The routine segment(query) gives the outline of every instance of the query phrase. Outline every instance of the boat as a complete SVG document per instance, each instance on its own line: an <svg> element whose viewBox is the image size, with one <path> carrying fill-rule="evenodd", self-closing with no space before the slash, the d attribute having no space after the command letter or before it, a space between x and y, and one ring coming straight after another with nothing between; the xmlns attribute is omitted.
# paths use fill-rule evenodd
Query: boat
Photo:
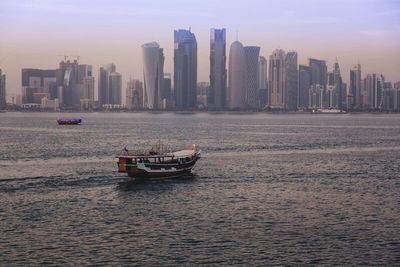
<svg viewBox="0 0 400 267"><path fill-rule="evenodd" d="M58 118L57 121L59 125L74 125L81 124L82 120L82 118L66 117L64 118Z"/></svg>
<svg viewBox="0 0 400 267"><path fill-rule="evenodd" d="M118 172L123 173L127 173L129 177L137 179L160 179L180 177L191 173L191 171L197 161L200 157L201 152L195 144L188 145L184 150L172 151L166 146L160 142L159 142L149 150L142 150L130 151L126 148L123 149L120 154L115 156L118 158Z"/></svg>

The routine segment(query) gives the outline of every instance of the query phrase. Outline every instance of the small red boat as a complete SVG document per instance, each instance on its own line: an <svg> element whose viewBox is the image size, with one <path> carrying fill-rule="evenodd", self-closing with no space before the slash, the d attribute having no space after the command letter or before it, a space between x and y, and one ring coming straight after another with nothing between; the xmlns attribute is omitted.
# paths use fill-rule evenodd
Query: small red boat
<svg viewBox="0 0 400 267"><path fill-rule="evenodd" d="M58 124L61 125L74 125L81 124L82 120L82 118L61 118L57 119Z"/></svg>

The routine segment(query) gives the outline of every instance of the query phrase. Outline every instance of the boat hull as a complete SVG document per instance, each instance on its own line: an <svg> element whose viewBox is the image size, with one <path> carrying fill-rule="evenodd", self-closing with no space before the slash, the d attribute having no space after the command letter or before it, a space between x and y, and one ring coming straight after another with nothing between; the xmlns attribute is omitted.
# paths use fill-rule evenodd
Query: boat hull
<svg viewBox="0 0 400 267"><path fill-rule="evenodd" d="M129 177L137 179L156 179L158 180L163 179L167 179L181 177L190 174L192 169L197 161L200 157L197 155L187 161L183 162L170 163L172 162L160 163L135 163L129 162L129 158L119 157L118 168L119 172L127 173Z"/></svg>

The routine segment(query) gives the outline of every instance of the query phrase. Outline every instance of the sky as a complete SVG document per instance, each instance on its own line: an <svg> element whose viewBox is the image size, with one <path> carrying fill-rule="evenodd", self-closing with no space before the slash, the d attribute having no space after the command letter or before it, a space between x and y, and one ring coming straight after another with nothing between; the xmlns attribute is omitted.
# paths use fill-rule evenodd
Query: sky
<svg viewBox="0 0 400 267"><path fill-rule="evenodd" d="M21 68L55 69L66 54L72 58L80 55L80 63L93 65L95 77L100 66L113 62L123 77L123 97L125 93L126 82L131 78L143 80L141 45L148 42L157 41L164 50L166 73L173 73L173 29L190 29L196 36L198 44L198 81L209 81L210 28L227 28L227 57L230 45L236 38L236 32L243 45L256 45L261 47L261 55L268 57L277 48L298 52L299 64L306 64L309 57L327 60L329 70L337 57L344 81L348 83L350 67L359 62L362 66L362 76L371 73L382 73L387 81L400 81L400 0L281 0L277 1L263 0L119 0L0 0L0 67L7 76L7 92L8 98L21 92ZM97 96L97 83L95 89Z"/></svg>

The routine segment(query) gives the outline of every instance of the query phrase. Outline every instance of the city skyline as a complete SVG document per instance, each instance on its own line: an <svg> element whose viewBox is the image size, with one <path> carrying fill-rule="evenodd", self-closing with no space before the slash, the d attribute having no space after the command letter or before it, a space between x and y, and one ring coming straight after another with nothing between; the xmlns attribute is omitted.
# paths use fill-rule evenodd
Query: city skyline
<svg viewBox="0 0 400 267"><path fill-rule="evenodd" d="M209 33L211 28L226 28L226 43L228 47L235 39L238 30L240 42L261 47L260 55L267 57L278 47L286 51L298 51L298 64L306 64L309 57L327 60L328 66L332 66L338 56L344 81L349 85L349 71L353 65L361 63L364 73L382 73L388 81L399 81L400 62L395 59L400 57L400 5L395 1L336 1L321 4L316 1L284 1L280 3L257 1L247 3L221 1L212 5L210 1L204 1L185 6L181 0L157 2L157 8L144 1L129 2L120 1L116 4L101 1L94 3L36 1L2 2L0 8L2 39L0 46L0 66L7 77L7 90L8 102L10 96L20 94L20 69L28 68L54 69L64 54L81 56L80 62L93 65L96 82L99 67L109 62L115 62L123 78L122 82L123 88L130 78L142 80L143 64L141 58L141 45L146 42L157 41L164 48L165 60L165 72L173 73L173 30L184 28L191 29L198 41L198 81L209 81ZM111 5L116 7L108 14ZM340 7L341 12L333 11Z"/></svg>

